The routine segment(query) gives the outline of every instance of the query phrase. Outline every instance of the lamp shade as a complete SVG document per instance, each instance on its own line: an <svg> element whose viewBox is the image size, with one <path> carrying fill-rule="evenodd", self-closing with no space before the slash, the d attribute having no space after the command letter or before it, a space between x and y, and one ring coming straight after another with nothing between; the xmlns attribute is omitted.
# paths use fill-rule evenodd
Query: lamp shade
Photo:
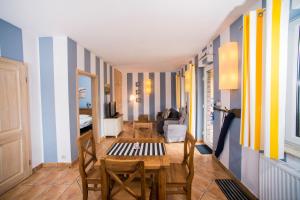
<svg viewBox="0 0 300 200"><path fill-rule="evenodd" d="M151 93L151 79L147 79L145 82L145 91L147 95L150 95Z"/></svg>
<svg viewBox="0 0 300 200"><path fill-rule="evenodd" d="M219 49L219 89L221 90L238 89L238 46L237 42L229 42L222 45Z"/></svg>

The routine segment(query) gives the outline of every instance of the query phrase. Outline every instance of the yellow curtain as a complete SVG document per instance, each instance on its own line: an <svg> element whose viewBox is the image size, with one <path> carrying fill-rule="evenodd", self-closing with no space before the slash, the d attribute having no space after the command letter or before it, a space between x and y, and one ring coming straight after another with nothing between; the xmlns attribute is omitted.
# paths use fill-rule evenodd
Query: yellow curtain
<svg viewBox="0 0 300 200"><path fill-rule="evenodd" d="M194 135L194 117L195 111L193 110L194 104L194 84L193 82L195 78L194 69L194 65L190 63L185 73L185 92L187 93L188 97L188 114L189 118L188 131L192 134Z"/></svg>
<svg viewBox="0 0 300 200"><path fill-rule="evenodd" d="M181 97L180 82L180 75L178 74L176 74L176 106L178 110L181 106L180 107L181 103Z"/></svg>
<svg viewBox="0 0 300 200"><path fill-rule="evenodd" d="M260 150L260 142L262 122L262 95L263 79L262 75L263 65L263 59L262 61L263 51L262 41L263 35L263 9L259 9L255 11L251 11L246 15L244 16L243 33L243 66L242 89L242 108L241 129L241 133L240 142L242 146L249 147L254 150Z"/></svg>
<svg viewBox="0 0 300 200"><path fill-rule="evenodd" d="M243 33L243 48L242 99L241 130L240 141L241 145L256 150L264 150L264 156L276 159L280 159L284 157L285 112L286 94L287 52L287 37L286 30L288 30L289 16L289 0L271 0L267 2L266 10L270 15L265 15L263 9L255 10L244 16ZM263 47L263 36L265 31L266 33L266 42Z"/></svg>

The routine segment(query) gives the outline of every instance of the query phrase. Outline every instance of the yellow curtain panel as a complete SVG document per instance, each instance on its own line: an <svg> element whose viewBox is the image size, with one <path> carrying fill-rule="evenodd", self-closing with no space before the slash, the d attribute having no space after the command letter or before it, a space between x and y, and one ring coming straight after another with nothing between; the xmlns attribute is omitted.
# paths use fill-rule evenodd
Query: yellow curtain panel
<svg viewBox="0 0 300 200"><path fill-rule="evenodd" d="M181 84L180 79L180 75L178 74L176 74L176 107L179 109L181 106L181 90L180 88Z"/></svg>
<svg viewBox="0 0 300 200"><path fill-rule="evenodd" d="M287 37L286 30L288 30L289 0L275 0L271 1L267 1L266 13L262 8L255 11L250 11L248 15L244 15L243 32L243 62L242 85L242 109L241 130L240 141L241 145L256 150L264 150L265 156L275 159L279 159L283 158L284 148L285 116L286 81L287 61ZM264 44L263 38L264 34L266 35Z"/></svg>
<svg viewBox="0 0 300 200"><path fill-rule="evenodd" d="M195 69L193 64L189 64L187 71L185 73L185 90L188 96L188 118L189 116L188 130L190 133L194 135L195 123L195 109L194 111L195 104L194 100L195 94Z"/></svg>

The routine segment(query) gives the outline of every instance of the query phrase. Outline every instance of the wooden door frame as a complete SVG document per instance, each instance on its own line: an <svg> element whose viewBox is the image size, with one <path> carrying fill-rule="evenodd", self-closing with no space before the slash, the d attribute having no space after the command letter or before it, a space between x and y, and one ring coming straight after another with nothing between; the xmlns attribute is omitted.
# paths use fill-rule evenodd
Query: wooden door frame
<svg viewBox="0 0 300 200"><path fill-rule="evenodd" d="M79 77L82 76L86 76L91 78L91 84L92 112L92 121L93 133L95 140L95 141L99 141L98 138L100 138L98 134L99 132L99 124L98 105L98 78L96 74L83 71L84 70L77 69L76 76L76 92L77 116L77 137L81 136L80 135L80 131L79 104L80 104L79 97L79 90L78 92L79 86Z"/></svg>
<svg viewBox="0 0 300 200"><path fill-rule="evenodd" d="M30 129L31 131L30 124L30 118L29 112L30 110L29 101L28 74L28 67L26 63L13 60L6 58L0 56L0 62L12 64L16 65L20 67L20 73L19 75L20 79L20 83L21 97L23 97L21 101L21 104L23 104L22 109L22 117L21 117L24 135L24 146L22 150L22 152L23 150L25 155L23 159L23 162L25 162L24 177L18 181L15 185L16 185L32 174L32 158L31 139ZM1 195L1 190L0 193Z"/></svg>
<svg viewBox="0 0 300 200"><path fill-rule="evenodd" d="M208 105L207 107L207 72L211 70L214 70L213 65L208 65L208 66L204 68L204 75L203 80L204 78L204 130L203 141L206 145L207 127L207 117L206 113ZM209 147L210 145L207 144ZM210 144L212 145L214 144Z"/></svg>

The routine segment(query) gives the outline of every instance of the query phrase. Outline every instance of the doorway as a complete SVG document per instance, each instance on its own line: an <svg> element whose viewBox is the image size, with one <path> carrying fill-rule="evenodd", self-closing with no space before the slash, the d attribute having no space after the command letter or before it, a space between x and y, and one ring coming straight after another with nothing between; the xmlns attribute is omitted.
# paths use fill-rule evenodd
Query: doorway
<svg viewBox="0 0 300 200"><path fill-rule="evenodd" d="M214 82L213 77L214 77L213 73L214 73L212 64L204 69L204 114L204 134L203 139L205 144L209 146L212 150L213 148L213 112L214 92Z"/></svg>
<svg viewBox="0 0 300 200"><path fill-rule="evenodd" d="M98 79L96 75L91 73L86 72L81 70L77 70L77 81L76 88L77 110L78 128L77 135L78 137L92 130L95 140L98 141L98 132L99 128L98 127L99 122L98 107Z"/></svg>

